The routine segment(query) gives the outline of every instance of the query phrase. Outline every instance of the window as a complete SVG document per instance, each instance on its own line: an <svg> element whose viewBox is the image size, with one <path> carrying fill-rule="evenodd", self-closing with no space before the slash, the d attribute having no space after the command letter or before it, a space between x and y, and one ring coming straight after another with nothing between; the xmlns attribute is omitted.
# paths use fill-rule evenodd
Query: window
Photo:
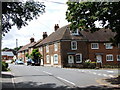
<svg viewBox="0 0 120 90"><path fill-rule="evenodd" d="M77 41L72 41L71 44L71 49L73 50L77 50Z"/></svg>
<svg viewBox="0 0 120 90"><path fill-rule="evenodd" d="M120 61L120 55L117 55L117 61Z"/></svg>
<svg viewBox="0 0 120 90"><path fill-rule="evenodd" d="M112 43L107 43L105 44L106 48L107 49L113 49Z"/></svg>
<svg viewBox="0 0 120 90"><path fill-rule="evenodd" d="M74 63L74 56L70 55L68 57L68 63Z"/></svg>
<svg viewBox="0 0 120 90"><path fill-rule="evenodd" d="M71 34L74 35L79 35L79 30L77 29L75 30L73 30Z"/></svg>
<svg viewBox="0 0 120 90"><path fill-rule="evenodd" d="M54 64L58 64L58 54L54 54Z"/></svg>
<svg viewBox="0 0 120 90"><path fill-rule="evenodd" d="M49 51L49 46L47 44L46 49L47 54Z"/></svg>
<svg viewBox="0 0 120 90"><path fill-rule="evenodd" d="M108 54L107 56L106 54L106 61L113 61L113 55L112 54Z"/></svg>
<svg viewBox="0 0 120 90"><path fill-rule="evenodd" d="M76 54L76 63L81 63L82 61L82 54Z"/></svg>
<svg viewBox="0 0 120 90"><path fill-rule="evenodd" d="M50 63L49 55L46 55L46 63Z"/></svg>
<svg viewBox="0 0 120 90"><path fill-rule="evenodd" d="M118 48L120 48L120 43L118 43Z"/></svg>
<svg viewBox="0 0 120 90"><path fill-rule="evenodd" d="M99 49L99 44L97 43L91 43L91 49Z"/></svg>
<svg viewBox="0 0 120 90"><path fill-rule="evenodd" d="M40 47L40 51L42 51L42 47Z"/></svg>
<svg viewBox="0 0 120 90"><path fill-rule="evenodd" d="M58 49L58 43L54 43L54 51L57 51Z"/></svg>

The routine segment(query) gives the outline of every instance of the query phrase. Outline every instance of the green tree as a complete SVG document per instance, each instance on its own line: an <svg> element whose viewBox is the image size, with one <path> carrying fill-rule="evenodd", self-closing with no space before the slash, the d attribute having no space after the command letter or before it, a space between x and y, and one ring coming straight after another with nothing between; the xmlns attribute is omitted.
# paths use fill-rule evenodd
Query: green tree
<svg viewBox="0 0 120 90"><path fill-rule="evenodd" d="M34 18L36 19L41 15L39 14L43 14L45 11L45 5L43 5L43 3L32 1L26 1L25 3L19 2L2 2L2 34L4 37L5 33L7 33L12 27L13 26L17 26L18 29L22 28L22 26L24 26L28 25L28 21L30 21L34 19Z"/></svg>
<svg viewBox="0 0 120 90"><path fill-rule="evenodd" d="M1 50L4 51L5 51L9 49L9 48L6 47Z"/></svg>
<svg viewBox="0 0 120 90"><path fill-rule="evenodd" d="M16 51L20 50L19 49L23 47L24 46L20 46L13 49Z"/></svg>
<svg viewBox="0 0 120 90"><path fill-rule="evenodd" d="M34 60L32 61L36 61L37 59L37 61L40 60L40 59L42 56L39 51L38 49L33 49L32 54L31 52L30 57Z"/></svg>
<svg viewBox="0 0 120 90"><path fill-rule="evenodd" d="M118 45L116 44L120 43L120 10L119 5L120 7L120 2L79 2L81 3L77 2L71 2L69 1L67 2L68 8L66 12L66 20L67 18L68 22L71 22L70 28L76 30L74 29L78 28L82 30L88 29L92 32L94 32L100 29L99 27L96 27L95 23L96 21L100 21L101 23L102 28L109 29L113 30L112 31L112 32L116 32L116 34L113 39L112 37L111 40L113 41L114 45Z"/></svg>

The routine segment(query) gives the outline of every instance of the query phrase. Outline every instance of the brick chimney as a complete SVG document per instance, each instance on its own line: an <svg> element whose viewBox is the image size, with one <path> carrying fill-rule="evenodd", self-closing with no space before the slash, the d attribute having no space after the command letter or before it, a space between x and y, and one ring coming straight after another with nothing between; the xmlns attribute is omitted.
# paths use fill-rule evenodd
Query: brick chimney
<svg viewBox="0 0 120 90"><path fill-rule="evenodd" d="M47 33L48 32L43 32L43 39L44 39L48 36Z"/></svg>
<svg viewBox="0 0 120 90"><path fill-rule="evenodd" d="M59 27L59 25L57 24L55 24L54 29L56 32Z"/></svg>
<svg viewBox="0 0 120 90"><path fill-rule="evenodd" d="M34 38L32 38L34 37L30 38L30 43L34 42Z"/></svg>

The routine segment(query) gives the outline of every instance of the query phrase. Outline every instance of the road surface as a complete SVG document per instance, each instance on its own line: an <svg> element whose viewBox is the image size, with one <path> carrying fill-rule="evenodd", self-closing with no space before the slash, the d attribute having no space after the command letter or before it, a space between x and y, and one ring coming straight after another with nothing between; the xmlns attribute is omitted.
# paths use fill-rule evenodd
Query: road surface
<svg viewBox="0 0 120 90"><path fill-rule="evenodd" d="M10 66L11 72L13 76L12 81L13 84L12 84L14 88L48 88L63 89L71 89L69 88L76 89L81 88L86 89L90 89L91 87L91 90L94 88L95 89L102 90L106 89L105 90L109 89L110 90L111 87L104 87L103 83L104 84L106 84L105 82L101 82L101 80L105 78L109 78L113 77L117 75L118 71L117 69L108 69L110 70L100 69L97 70L93 69L70 69L66 68L48 67L36 66L18 65L10 64ZM113 90L112 88L111 90Z"/></svg>

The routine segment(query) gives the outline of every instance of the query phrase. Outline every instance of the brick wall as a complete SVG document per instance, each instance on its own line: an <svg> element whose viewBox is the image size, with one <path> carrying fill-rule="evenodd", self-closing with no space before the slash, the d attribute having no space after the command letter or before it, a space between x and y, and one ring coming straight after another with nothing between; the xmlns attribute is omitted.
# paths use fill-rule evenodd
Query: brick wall
<svg viewBox="0 0 120 90"><path fill-rule="evenodd" d="M44 62L45 65L48 65L51 66L51 63L53 63L53 66L56 66L56 65L58 66L61 65L61 53L60 53L60 42L57 42L58 45L58 50L56 51L54 50L54 43L52 43L48 45L49 46L49 52L46 52L46 46L43 47L43 53L40 51L42 53L43 56ZM58 64L54 64L54 54L58 54ZM49 55L49 60L50 60L49 63L46 62L46 56ZM51 60L52 58L53 60ZM43 54L44 53L44 54ZM52 62L51 62L52 61Z"/></svg>
<svg viewBox="0 0 120 90"><path fill-rule="evenodd" d="M63 41L61 42L61 59L64 66L66 64L68 63L68 54L67 54L69 52L81 53L82 54L82 59L83 61L85 60L88 59L88 52L87 51L88 51L87 42L77 41L77 50L73 50L71 49L71 41ZM77 62L74 60L74 62ZM76 63L75 64L76 64Z"/></svg>
<svg viewBox="0 0 120 90"><path fill-rule="evenodd" d="M119 50L120 50L119 48L118 50L118 48L113 46L113 49L106 49L105 44L106 43L103 42L99 43L99 49L94 49L96 50L92 49L91 48L91 43L88 44L89 50L89 59L93 60L91 61L96 61L96 57L95 53L102 53L102 63L104 64L106 64L109 63L107 64L114 63L114 64L118 63L117 59L117 55L120 54ZM115 61L106 61L106 55L108 54L112 54L113 56L113 60Z"/></svg>

